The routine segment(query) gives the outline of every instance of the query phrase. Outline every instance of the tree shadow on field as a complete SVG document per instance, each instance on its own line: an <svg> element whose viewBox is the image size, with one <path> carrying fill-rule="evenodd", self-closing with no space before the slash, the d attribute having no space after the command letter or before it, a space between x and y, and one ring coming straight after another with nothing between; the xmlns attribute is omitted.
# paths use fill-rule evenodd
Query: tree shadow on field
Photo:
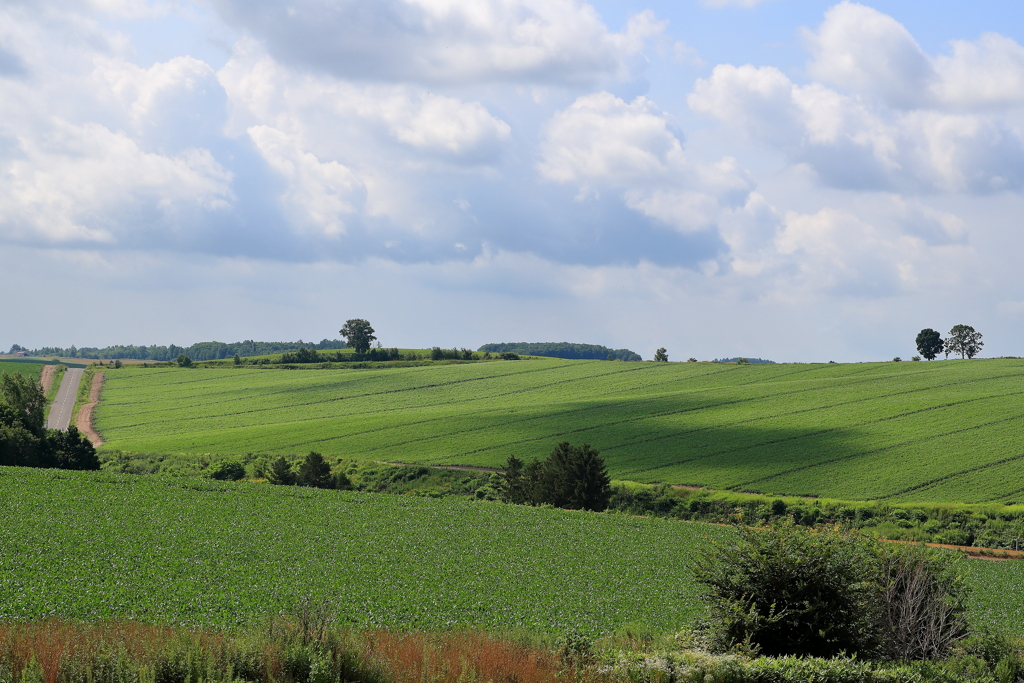
<svg viewBox="0 0 1024 683"><path fill-rule="evenodd" d="M612 478L792 495L818 495L814 467L854 459L868 451L866 431L846 425L843 416L827 417L820 406L777 410L791 424L799 420L801 412L807 414L806 427L780 427L767 424L779 420L764 407L772 398L757 401L757 409L745 414L734 409L716 419L716 407L678 396L644 398L641 415L635 400L610 400L595 406L593 402L578 403L579 411L571 412L572 404L562 404L553 416L543 407L520 409L518 422L501 425L501 440L494 438L493 444L444 458L444 463L499 467L512 455L527 460L545 457L558 442L589 443L602 454ZM806 490L776 490L770 478L778 475L793 474L808 469Z"/></svg>

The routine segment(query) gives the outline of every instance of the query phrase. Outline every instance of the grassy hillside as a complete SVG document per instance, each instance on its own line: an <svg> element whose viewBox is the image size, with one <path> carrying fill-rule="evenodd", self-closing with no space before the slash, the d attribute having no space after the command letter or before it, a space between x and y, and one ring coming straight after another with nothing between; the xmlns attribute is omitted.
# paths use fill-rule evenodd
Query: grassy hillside
<svg viewBox="0 0 1024 683"><path fill-rule="evenodd" d="M728 528L657 519L456 501L123 475L1 468L0 477L0 546L9 550L0 554L0 621L58 616L87 619L133 618L152 622L222 625L248 623L292 606L302 597L333 600L340 615L352 624L426 628L472 625L506 629L520 627L556 633L577 629L590 633L607 632L629 622L674 631L702 611L686 563L702 547L731 533ZM971 604L973 619L1020 632L1024 614L1024 563L969 561L966 566L976 592Z"/></svg>
<svg viewBox="0 0 1024 683"><path fill-rule="evenodd" d="M854 499L1004 503L1024 500L1024 360L988 360L903 363L790 365L742 365L533 360L372 370L128 369L108 372L103 399L97 412L98 427L112 450L228 454L322 452L326 455L421 463L499 466L510 456L543 457L559 441L588 442L603 452L613 477L741 490Z"/></svg>

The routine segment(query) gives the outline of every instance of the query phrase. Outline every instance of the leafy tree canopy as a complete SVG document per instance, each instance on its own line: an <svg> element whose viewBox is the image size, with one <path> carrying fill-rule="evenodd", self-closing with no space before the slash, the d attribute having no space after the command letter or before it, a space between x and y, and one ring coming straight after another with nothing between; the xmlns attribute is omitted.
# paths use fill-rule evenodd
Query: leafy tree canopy
<svg viewBox="0 0 1024 683"><path fill-rule="evenodd" d="M369 350L372 343L377 338L373 335L375 331L367 320L363 319L348 319L340 331L340 335L345 338L349 346L353 347L358 354L366 353Z"/></svg>
<svg viewBox="0 0 1024 683"><path fill-rule="evenodd" d="M656 350L654 357L654 361L661 362L668 362L669 358L668 357L667 350L663 347Z"/></svg>
<svg viewBox="0 0 1024 683"><path fill-rule="evenodd" d="M960 354L962 359L967 358L972 358L979 353L984 344L981 340L983 335L975 331L972 326L960 324L953 327L950 331L945 342L945 351L948 353Z"/></svg>
<svg viewBox="0 0 1024 683"><path fill-rule="evenodd" d="M932 360L939 354L943 352L944 342L941 338L938 332L930 328L925 328L916 336L916 347L921 356L928 360Z"/></svg>

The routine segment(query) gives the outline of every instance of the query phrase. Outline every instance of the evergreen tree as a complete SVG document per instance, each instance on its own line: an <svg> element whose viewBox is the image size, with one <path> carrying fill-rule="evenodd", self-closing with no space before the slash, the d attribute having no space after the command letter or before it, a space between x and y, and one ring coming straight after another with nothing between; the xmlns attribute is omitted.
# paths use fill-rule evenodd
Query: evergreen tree
<svg viewBox="0 0 1024 683"><path fill-rule="evenodd" d="M314 451L309 453L301 463L295 480L298 485L319 488L333 488L333 483L330 466L324 459L320 453Z"/></svg>
<svg viewBox="0 0 1024 683"><path fill-rule="evenodd" d="M283 456L280 456L271 463L269 471L265 474L269 483L277 485L293 485L295 482L295 476L288 462Z"/></svg>

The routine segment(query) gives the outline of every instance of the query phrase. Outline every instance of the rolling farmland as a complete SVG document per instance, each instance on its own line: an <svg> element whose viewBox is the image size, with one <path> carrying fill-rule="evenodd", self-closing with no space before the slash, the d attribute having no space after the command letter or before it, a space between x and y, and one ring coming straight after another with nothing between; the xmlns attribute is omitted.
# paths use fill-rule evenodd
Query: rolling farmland
<svg viewBox="0 0 1024 683"><path fill-rule="evenodd" d="M538 360L366 370L143 369L127 368L108 373L103 398L95 416L109 448L140 452L233 454L256 453L302 454L315 449L327 455L416 463L500 466L509 457L544 457L557 441L589 442L602 452L613 478L709 486L713 488L852 499L953 502L1024 501L1024 361L1013 359L908 363L773 365L629 363L543 359Z"/></svg>
<svg viewBox="0 0 1024 683"><path fill-rule="evenodd" d="M606 632L631 621L670 631L687 623L702 611L686 562L707 543L730 535L728 528L664 520L504 505L191 480L17 468L0 469L0 513L6 521L0 532L0 621L58 616L85 620L130 618L149 622L212 625L252 624L305 598L332 600L342 618L355 625L432 629L460 625L530 629L562 634L574 627L588 633ZM965 566L975 591L971 606L972 619L1019 632L1024 615L1024 563L967 561Z"/></svg>

